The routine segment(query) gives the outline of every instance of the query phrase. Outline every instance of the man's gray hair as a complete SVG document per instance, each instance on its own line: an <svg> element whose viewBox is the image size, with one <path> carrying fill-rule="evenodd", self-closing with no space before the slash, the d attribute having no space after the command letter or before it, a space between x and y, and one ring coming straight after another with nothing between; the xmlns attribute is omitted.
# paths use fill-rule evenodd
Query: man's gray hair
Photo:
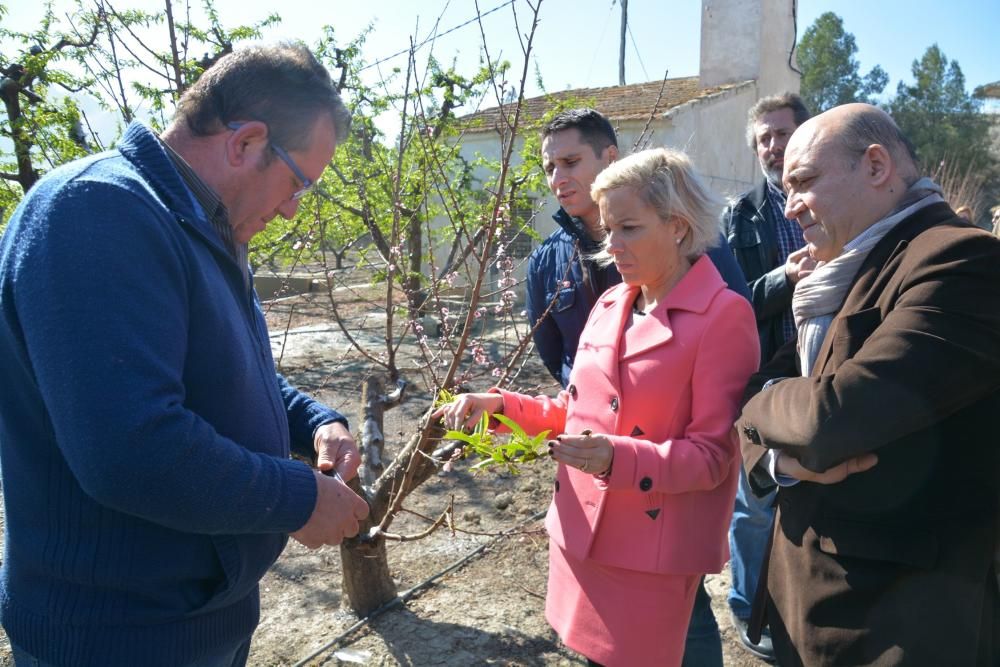
<svg viewBox="0 0 1000 667"><path fill-rule="evenodd" d="M241 48L220 58L183 95L178 106L177 119L183 121L194 136L208 136L223 131L230 123L240 121L259 121L267 124L270 142L287 150L306 150L317 120L324 114L332 120L337 143L346 141L350 125L350 114L343 102L327 70L303 44L289 42L272 45L258 45Z"/></svg>
<svg viewBox="0 0 1000 667"><path fill-rule="evenodd" d="M809 120L811 114L799 95L789 92L781 94L762 98L748 111L748 118L746 130L746 137L751 150L756 151L757 145L755 129L755 125L763 115L786 108L792 110L796 127Z"/></svg>

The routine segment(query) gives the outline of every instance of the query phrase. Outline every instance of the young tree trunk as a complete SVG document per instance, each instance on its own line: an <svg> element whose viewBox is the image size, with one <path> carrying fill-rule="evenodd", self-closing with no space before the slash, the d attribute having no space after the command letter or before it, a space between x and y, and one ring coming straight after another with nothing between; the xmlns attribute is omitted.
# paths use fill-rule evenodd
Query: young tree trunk
<svg viewBox="0 0 1000 667"><path fill-rule="evenodd" d="M427 295L422 286L422 278L421 273L423 266L423 256L422 249L423 233L420 216L414 213L407 222L408 256L408 272L404 282L404 289L408 304L409 316L414 319L421 317L426 314L424 310L426 303Z"/></svg>
<svg viewBox="0 0 1000 667"><path fill-rule="evenodd" d="M389 571L385 539L380 536L373 540L362 539L377 522L370 517L361 522L359 537L344 541L340 546L342 569L342 591L344 598L343 603L360 617L364 617L396 597L398 591Z"/></svg>
<svg viewBox="0 0 1000 667"><path fill-rule="evenodd" d="M361 482L364 487L371 489L378 478L384 471L383 454L385 441L383 435L384 413L386 406L383 383L376 375L365 380L362 385L363 420L360 429L360 440L359 447L362 459L362 463L358 471Z"/></svg>
<svg viewBox="0 0 1000 667"><path fill-rule="evenodd" d="M387 531L394 515L405 497L438 471L433 452L444 432L439 424L428 424L430 409L420 421L419 432L414 435L371 487L363 488L360 475L347 484L369 502L370 516L361 523L358 538L347 539L341 546L342 574L342 588L347 606L362 617L394 598L398 594L387 564L385 535L378 533L374 539L367 538L372 527L378 526L386 519L382 530ZM382 412L402 400L406 382L399 382L395 391L389 395L384 395L373 386L383 387L380 381L370 379L362 389L367 399L365 410L378 417L378 432L382 433ZM366 426L363 430L366 434L374 430ZM451 457L449 450L441 460ZM363 453L362 466L366 465L366 457Z"/></svg>
<svg viewBox="0 0 1000 667"><path fill-rule="evenodd" d="M373 539L366 539L370 529L380 523L385 511L385 504L373 503L368 490L382 471L383 427L384 410L387 404L382 380L374 375L362 384L363 420L360 430L362 462L358 477L350 481L349 486L370 503L371 515L360 524L359 537L344 541L340 547L342 567L342 589L346 605L362 618L398 595L397 590L389 571L385 541L381 535Z"/></svg>

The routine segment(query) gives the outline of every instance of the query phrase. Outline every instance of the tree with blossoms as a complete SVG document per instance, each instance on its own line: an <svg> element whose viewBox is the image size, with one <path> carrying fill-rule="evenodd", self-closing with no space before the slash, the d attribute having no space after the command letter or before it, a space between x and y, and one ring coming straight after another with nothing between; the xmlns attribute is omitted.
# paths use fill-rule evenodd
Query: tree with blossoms
<svg viewBox="0 0 1000 667"><path fill-rule="evenodd" d="M392 533L391 527L409 495L425 481L469 456L478 471L493 465L512 466L538 458L538 441L514 430L515 437L501 441L486 433L448 434L430 418L431 404L404 443L392 443L393 459L388 459L381 415L406 397L406 388L417 381L437 397L447 397L474 383L508 385L516 379L530 353L531 328L518 306L518 261L510 254L508 243L521 234L531 234L531 214L511 214L527 210L529 197L543 188L537 135L541 120L525 121L521 105L540 3L528 1L513 8L523 32L523 58L517 67L492 57L484 34L481 61L473 72L464 72L454 63L446 67L432 57L420 62L412 45L406 66L398 68L374 88L364 83L363 37L339 46L330 30L314 52L339 74L339 85L353 112L352 130L319 185L301 202L299 214L291 221L274 221L253 245L252 260L257 266L323 266L327 276L325 301L338 329L370 367L361 395L363 422L354 426L363 460L352 488L368 501L371 511L358 537L341 545L344 599L363 616L397 596L387 563L386 542L415 538ZM363 324L340 315L337 295L358 279L342 266L346 248L382 291L384 317ZM482 106L501 106L500 121L495 136L500 148L497 161L462 155L463 133L473 128L466 117ZM395 110L399 124L398 136L390 140L380 131L375 118ZM450 508L442 508L442 516L424 533L451 522ZM418 363L401 346L416 343Z"/></svg>

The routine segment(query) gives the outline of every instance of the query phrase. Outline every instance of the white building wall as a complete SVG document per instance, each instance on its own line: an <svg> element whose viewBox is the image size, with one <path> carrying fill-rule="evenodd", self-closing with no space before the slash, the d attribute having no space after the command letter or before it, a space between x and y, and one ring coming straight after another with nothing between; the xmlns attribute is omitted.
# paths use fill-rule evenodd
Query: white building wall
<svg viewBox="0 0 1000 667"><path fill-rule="evenodd" d="M668 146L687 152L715 192L727 198L743 192L751 187L758 172L756 161L745 140L745 121L747 109L756 101L756 85L749 83L704 100L697 100L673 109L651 123L642 147ZM479 154L491 160L499 160L501 147L495 133L477 133L465 136L460 152L465 159L472 160ZM540 209L534 220L534 228L542 239L555 231L557 226L551 216L559 209L555 199L548 190L537 193ZM631 152L645 125L645 121L626 121L618 124L619 147L624 155ZM496 177L481 169L475 176L480 179ZM438 261L443 261L447 248L440 248ZM517 276L523 279L526 267L521 266Z"/></svg>
<svg viewBox="0 0 1000 667"><path fill-rule="evenodd" d="M726 198L740 193L752 186L756 162L745 141L745 121L747 109L756 102L756 87L751 81L744 85L705 99L699 99L669 110L658 123L660 127L654 135L655 142L649 145L664 145L684 151L690 156L696 167L708 180L713 190Z"/></svg>

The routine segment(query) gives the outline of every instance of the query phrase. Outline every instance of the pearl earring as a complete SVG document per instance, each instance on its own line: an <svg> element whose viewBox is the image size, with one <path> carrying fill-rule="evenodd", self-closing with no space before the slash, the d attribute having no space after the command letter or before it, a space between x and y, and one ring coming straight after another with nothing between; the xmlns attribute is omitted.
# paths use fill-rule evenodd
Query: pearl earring
<svg viewBox="0 0 1000 667"><path fill-rule="evenodd" d="M682 241L682 238L676 238L675 241L677 245L680 245Z"/></svg>

